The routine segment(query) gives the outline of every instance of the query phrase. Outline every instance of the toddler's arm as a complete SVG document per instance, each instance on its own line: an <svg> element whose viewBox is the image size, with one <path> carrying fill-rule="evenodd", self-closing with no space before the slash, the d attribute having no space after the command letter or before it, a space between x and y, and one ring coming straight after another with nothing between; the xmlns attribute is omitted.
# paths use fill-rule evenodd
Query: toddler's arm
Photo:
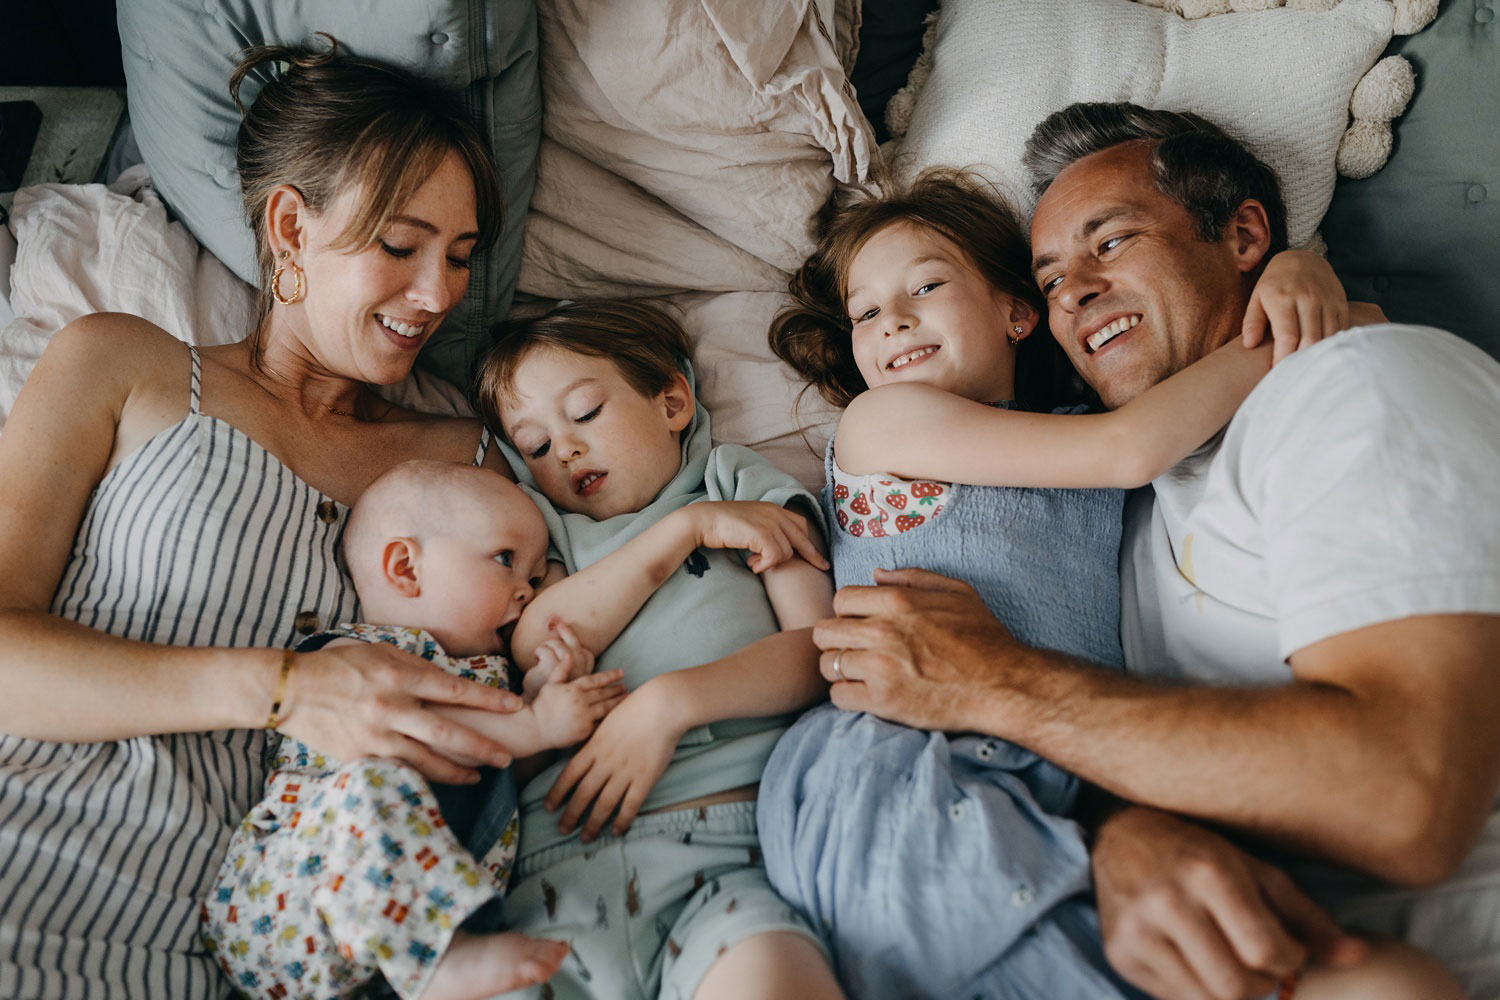
<svg viewBox="0 0 1500 1000"><path fill-rule="evenodd" d="M522 614L511 640L512 659L524 670L536 665L538 647L551 638L553 622L566 619L586 649L601 653L625 627L654 592L697 547L750 549L749 567L760 572L798 554L827 566L813 541L805 518L771 503L700 502L671 513L603 559L544 588Z"/></svg>
<svg viewBox="0 0 1500 1000"><path fill-rule="evenodd" d="M1254 348L1261 343L1269 325L1273 341L1273 366L1292 353L1349 327L1386 321L1383 312L1374 304L1349 302L1341 285L1329 264L1321 257L1304 251L1288 250L1274 255L1252 292L1242 327L1242 339L1246 347Z"/></svg>
<svg viewBox="0 0 1500 1000"><path fill-rule="evenodd" d="M767 591L782 630L757 641L728 656L696 667L661 674L632 691L572 759L547 794L546 807L554 810L571 794L558 828L569 833L589 811L580 837L593 840L613 814L612 830L618 834L628 828L687 730L723 719L763 717L800 709L824 696L827 688L818 671L819 652L812 642L812 623L832 615L833 584L827 573L800 559L794 559L763 574Z"/></svg>

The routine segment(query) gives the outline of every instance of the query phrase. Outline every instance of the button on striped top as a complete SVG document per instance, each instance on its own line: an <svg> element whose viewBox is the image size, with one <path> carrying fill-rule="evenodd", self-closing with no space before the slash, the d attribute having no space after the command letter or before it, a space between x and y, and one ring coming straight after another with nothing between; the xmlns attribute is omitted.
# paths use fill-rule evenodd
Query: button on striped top
<svg viewBox="0 0 1500 1000"><path fill-rule="evenodd" d="M240 730L147 737L102 744L57 744L0 735L0 996L71 1000L94 997L202 998L228 995L228 985L197 941L198 912L235 825L263 793L265 733ZM354 592L337 555L347 509L322 496L241 431L200 411L200 363L191 350L190 409L183 421L161 432L104 477L90 499L51 609L55 614L116 636L179 646L286 647L297 641L296 621L303 612L332 623L357 619Z"/></svg>

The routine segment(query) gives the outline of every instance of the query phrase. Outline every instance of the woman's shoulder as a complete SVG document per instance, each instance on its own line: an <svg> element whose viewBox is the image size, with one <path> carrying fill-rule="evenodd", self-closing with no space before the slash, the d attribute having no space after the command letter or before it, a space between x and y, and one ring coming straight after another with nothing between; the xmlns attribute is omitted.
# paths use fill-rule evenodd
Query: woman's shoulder
<svg viewBox="0 0 1500 1000"><path fill-rule="evenodd" d="M170 377L185 383L187 378L187 346L158 326L138 316L120 313L94 313L80 317L60 329L51 339L43 356L46 369L64 380L122 400L135 393L142 384L159 382Z"/></svg>

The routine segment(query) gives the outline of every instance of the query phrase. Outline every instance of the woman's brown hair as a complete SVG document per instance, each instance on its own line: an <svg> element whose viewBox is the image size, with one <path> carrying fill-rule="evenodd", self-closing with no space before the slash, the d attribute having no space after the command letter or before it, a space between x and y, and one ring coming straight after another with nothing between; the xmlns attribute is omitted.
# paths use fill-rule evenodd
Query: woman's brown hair
<svg viewBox="0 0 1500 1000"><path fill-rule="evenodd" d="M450 152L457 152L473 177L479 236L475 250L491 247L500 234L502 202L498 175L489 147L468 117L457 95L392 66L342 54L334 37L319 32L329 45L323 51L282 46L257 46L244 50L229 80L229 92L244 116L237 134L236 155L245 213L255 235L260 288L257 327L252 336L252 354L258 357L260 332L271 307L269 281L274 267L266 230L265 210L271 191L283 184L294 186L313 213L324 213L340 194L352 188L363 192L359 207L334 245L355 252L368 248ZM266 82L246 111L239 94L248 76L275 62L286 65Z"/></svg>
<svg viewBox="0 0 1500 1000"><path fill-rule="evenodd" d="M690 343L679 322L663 309L639 300L596 300L566 303L541 316L498 325L495 330L496 340L481 362L472 391L472 404L492 430L503 435L499 405L513 393L515 375L522 361L537 348L552 348L572 353L609 359L630 387L649 399L668 388L691 354Z"/></svg>
<svg viewBox="0 0 1500 1000"><path fill-rule="evenodd" d="M817 248L788 284L796 304L776 316L769 333L770 348L808 381L829 403L842 408L868 387L855 364L852 347L852 325L846 309L847 275L853 259L870 238L893 223L910 222L946 237L968 256L979 272L993 287L1029 304L1040 316L1037 329L1017 346L1016 389L1019 404L1025 409L1049 409L1077 399L1080 387L1065 356L1045 330L1045 301L1031 277L1029 244L1015 216L978 177L965 171L937 167L921 173L910 184L882 197L832 210Z"/></svg>

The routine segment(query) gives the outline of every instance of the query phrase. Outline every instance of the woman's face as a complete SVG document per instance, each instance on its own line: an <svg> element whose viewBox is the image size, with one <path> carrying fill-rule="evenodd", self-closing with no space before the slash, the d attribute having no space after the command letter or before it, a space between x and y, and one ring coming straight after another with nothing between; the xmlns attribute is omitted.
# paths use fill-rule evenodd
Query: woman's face
<svg viewBox="0 0 1500 1000"><path fill-rule="evenodd" d="M306 227L308 249L302 256L307 292L304 304L306 345L326 369L377 385L398 382L409 373L417 352L466 292L470 261L478 235L475 194L471 175L460 155L451 150L371 246L354 254L333 245L359 207L362 193L354 189L337 199L322 216L313 216ZM283 293L291 291L291 279L283 275Z"/></svg>
<svg viewBox="0 0 1500 1000"><path fill-rule="evenodd" d="M1010 295L996 290L979 272L966 253L949 239L919 225L898 221L875 233L856 254L848 270L846 307L852 324L852 350L857 367L869 387L898 382L916 382L935 386L975 401L990 403L1013 398L1015 352L1007 337L1015 318L1017 303ZM1023 322L1027 333L1035 321L1034 314Z"/></svg>
<svg viewBox="0 0 1500 1000"><path fill-rule="evenodd" d="M516 370L510 396L499 409L503 426L545 496L561 509L581 513L600 521L620 514L636 512L650 504L681 468L680 433L692 419L693 402L684 379L653 397L644 396L625 380L612 361L550 348L536 348L526 355Z"/></svg>

